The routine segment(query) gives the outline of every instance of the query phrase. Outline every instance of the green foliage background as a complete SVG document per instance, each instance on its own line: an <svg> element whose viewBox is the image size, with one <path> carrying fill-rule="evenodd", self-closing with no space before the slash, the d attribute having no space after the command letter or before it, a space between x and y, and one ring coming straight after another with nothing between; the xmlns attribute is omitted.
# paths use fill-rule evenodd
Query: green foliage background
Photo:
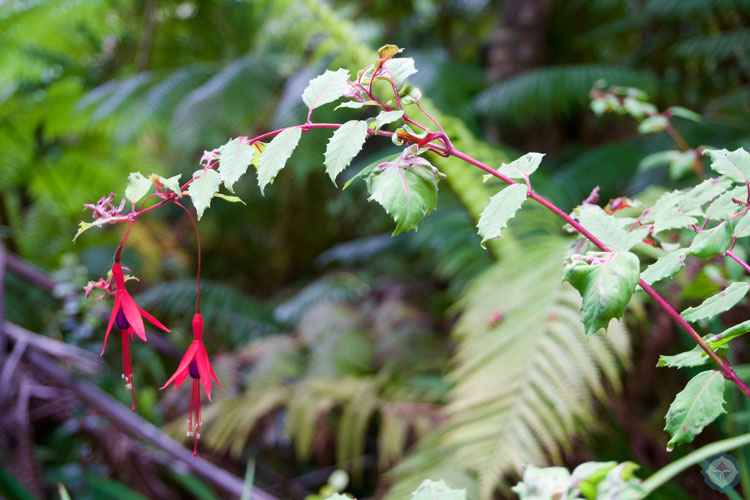
<svg viewBox="0 0 750 500"><path fill-rule="evenodd" d="M638 163L649 154L673 147L667 134L638 135L628 117L595 117L588 109L588 93L596 79L644 88L661 109L678 103L702 113L703 123L677 122L689 144L750 148L749 2L745 1L528 1L539 10L537 58L497 82L492 76L492 51L501 33L520 35L511 4L499 1L325 2L320 0L198 1L45 0L0 2L0 237L5 248L58 277L62 284L53 297L10 273L5 276L5 320L98 353L106 304L83 300L79 288L107 271L122 228L93 229L71 244L83 205L113 191L122 196L129 171L189 177L202 153L237 135L254 135L306 119L300 95L309 79L328 67L355 70L370 63L383 42L405 47L420 69L414 79L458 148L493 166L531 150L547 153L534 188L569 210L599 184L603 200L623 194L655 198L659 190L681 186L662 169L638 170ZM473 225L497 187L460 161L433 159L446 176L436 210L419 230L390 239L391 221L366 195L361 182L342 192L333 188L321 165L328 133L307 132L287 168L261 198L251 174L235 185L246 206L215 201L202 220L204 308L216 370L227 390L206 407L201 454L241 476L250 457L257 461L256 484L283 498L300 498L319 489L335 466L351 472L349 491L361 497L407 498L423 478L443 479L477 498L506 495L526 463L575 465L585 460L634 460L649 472L669 462L662 418L673 396L686 383L684 374L654 369L658 355L690 347L657 312L638 302L607 336L584 337L575 291L560 281L566 237L558 222L535 209L524 209L507 236L482 251ZM181 479L178 472L158 468L146 482L134 452L106 453L109 443L86 426L87 408L69 401L24 426L15 421L1 432L0 469L37 496L50 495L60 481L75 498L216 497L210 486ZM164 209L138 223L123 259L141 280L131 286L140 304L173 328L169 341L180 348L187 344L195 262L192 228L178 210ZM180 438L184 433L185 392L156 393L177 361L144 345L135 345L138 412ZM716 291L725 271L708 268L679 276L670 297L689 306ZM658 498L711 498L700 476L695 471L658 492ZM116 353L108 352L96 384L125 402ZM746 402L731 402L740 417L727 419L696 443L747 431ZM372 141L343 178L393 149ZM322 108L318 121L348 120L348 111ZM750 471L746 466L743 487L750 488ZM746 351L731 354L746 362ZM1 403L14 409L12 396Z"/></svg>

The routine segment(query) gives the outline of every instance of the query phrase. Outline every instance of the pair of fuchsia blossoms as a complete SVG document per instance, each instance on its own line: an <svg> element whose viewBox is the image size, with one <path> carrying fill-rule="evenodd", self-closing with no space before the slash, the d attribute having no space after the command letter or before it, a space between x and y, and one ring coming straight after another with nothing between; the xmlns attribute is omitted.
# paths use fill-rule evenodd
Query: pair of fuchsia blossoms
<svg viewBox="0 0 750 500"><path fill-rule="evenodd" d="M202 338L204 324L201 312L196 312L192 322L194 339L181 360L176 371L160 389L164 389L174 381L177 388L190 376L193 380L189 419L188 436L194 435L194 456L197 455L197 440L200 436L201 415L200 410L200 389L201 381L210 402L211 398L212 377L223 391L223 389L211 366ZM162 330L171 331L155 318L137 305L126 289L123 272L120 262L115 262L112 267L115 289L115 298L104 341L103 354L112 325L116 323L122 334L123 377L127 388L131 389L132 409L135 410L132 368L130 349L130 342L134 334L145 342L146 338L143 317Z"/></svg>

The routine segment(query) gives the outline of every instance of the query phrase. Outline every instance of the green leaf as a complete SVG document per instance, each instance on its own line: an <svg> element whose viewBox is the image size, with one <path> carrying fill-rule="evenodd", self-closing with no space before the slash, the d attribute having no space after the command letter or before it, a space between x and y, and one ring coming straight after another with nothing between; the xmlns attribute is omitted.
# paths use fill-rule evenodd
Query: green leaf
<svg viewBox="0 0 750 500"><path fill-rule="evenodd" d="M725 330L718 334L710 336L706 340L710 347L715 350L724 346L732 340L749 332L750 332L750 320L746 320Z"/></svg>
<svg viewBox="0 0 750 500"><path fill-rule="evenodd" d="M77 231L72 241L74 243L76 242L77 238L87 230L95 225L80 221L78 227Z"/></svg>
<svg viewBox="0 0 750 500"><path fill-rule="evenodd" d="M712 219L723 219L731 217L741 210L742 206L733 201L733 197L742 200L747 199L747 188L744 186L738 186L722 194L713 201L707 208L705 213L707 218Z"/></svg>
<svg viewBox="0 0 750 500"><path fill-rule="evenodd" d="M312 110L323 105L334 101L343 96L348 87L349 71L341 68L335 71L326 70L323 74L316 77L309 82L302 95L302 99L309 109Z"/></svg>
<svg viewBox="0 0 750 500"><path fill-rule="evenodd" d="M685 259L687 255L687 249L678 249L662 256L654 263L647 267L645 271L641 274L641 278L649 285L665 278L672 277L680 271L684 265Z"/></svg>
<svg viewBox="0 0 750 500"><path fill-rule="evenodd" d="M396 88L400 89L407 79L410 76L418 72L417 71L413 58L394 58L385 62L384 66L392 75Z"/></svg>
<svg viewBox="0 0 750 500"><path fill-rule="evenodd" d="M678 394L668 410L665 429L672 437L667 445L667 450L672 451L676 445L689 442L720 415L725 412L724 407L724 379L720 371L714 370L701 372L691 379L683 390Z"/></svg>
<svg viewBox="0 0 750 500"><path fill-rule="evenodd" d="M301 128L296 127L287 129L278 134L268 145L261 157L258 170L258 182L262 195L265 188L275 177L284 166L292 154L299 142L302 132Z"/></svg>
<svg viewBox="0 0 750 500"><path fill-rule="evenodd" d="M427 479L421 483L412 496L410 500L466 500L466 489L450 489L442 479L437 481Z"/></svg>
<svg viewBox="0 0 750 500"><path fill-rule="evenodd" d="M698 233L693 240L688 250L691 255L703 258L708 258L725 253L731 245L733 240L733 231L730 223L725 221L711 229L704 230Z"/></svg>
<svg viewBox="0 0 750 500"><path fill-rule="evenodd" d="M613 468L609 471L604 479L597 485L595 498L598 500L640 500L645 498L645 491L642 486L640 480L634 475L634 471L640 467L632 462L625 462Z"/></svg>
<svg viewBox="0 0 750 500"><path fill-rule="evenodd" d="M750 216L748 213L744 213L735 223L734 232L734 236L738 238L750 236Z"/></svg>
<svg viewBox="0 0 750 500"><path fill-rule="evenodd" d="M695 321L713 317L733 307L744 298L747 293L750 284L743 282L734 282L723 291L710 297L698 306L689 308L682 312L681 315L686 321Z"/></svg>
<svg viewBox="0 0 750 500"><path fill-rule="evenodd" d="M377 102L372 100L364 102L354 101L346 101L341 103L334 108L335 111L340 108L361 109L367 106L379 106Z"/></svg>
<svg viewBox="0 0 750 500"><path fill-rule="evenodd" d="M335 130L328 143L325 154L325 160L326 172L336 186L336 177L350 164L353 159L361 150L367 138L368 128L366 122L362 121L348 121L339 128Z"/></svg>
<svg viewBox="0 0 750 500"><path fill-rule="evenodd" d="M566 267L564 279L568 281L579 291L583 300L581 308L586 335L595 334L601 327L606 329L611 319L618 318L622 316L638 282L639 272L639 262L637 256L629 252L600 253L596 252L590 252L585 256L575 255L571 257L571 261Z"/></svg>
<svg viewBox="0 0 750 500"><path fill-rule="evenodd" d="M339 493L335 493L325 499L326 500L352 500L352 497L347 496ZM315 497L318 498L320 497Z"/></svg>
<svg viewBox="0 0 750 500"><path fill-rule="evenodd" d="M193 173L193 180L188 188L188 192L195 207L197 212L198 220L200 220L206 208L210 207L211 201L217 191L218 191L221 181L219 174L215 170L209 169L202 169Z"/></svg>
<svg viewBox="0 0 750 500"><path fill-rule="evenodd" d="M140 172L133 172L129 174L125 194L126 198L132 202L136 203L147 194L152 185L152 181L148 178L144 177Z"/></svg>
<svg viewBox="0 0 750 500"><path fill-rule="evenodd" d="M679 368L700 366L706 364L709 360L704 351L699 346L695 346L693 349L674 355L660 355L656 367L672 367Z"/></svg>
<svg viewBox="0 0 750 500"><path fill-rule="evenodd" d="M514 184L505 188L491 198L489 203L483 211L477 225L478 233L482 238L481 243L483 247L485 242L491 239L497 238L501 236L501 232L523 204L527 197L528 191L526 184Z"/></svg>
<svg viewBox="0 0 750 500"><path fill-rule="evenodd" d="M439 176L437 170L428 161L409 152L412 148L408 148L396 161L389 163L382 163L375 168L367 179L370 196L370 200L375 200L394 218L396 225L393 236L405 231L416 230L426 215L436 208Z"/></svg>
<svg viewBox="0 0 750 500"><path fill-rule="evenodd" d="M377 167L381 164L393 162L401 156L401 152L383 157L370 163L370 164L363 168L355 175L346 182L341 190L346 190L354 181L361 178L364 179L368 178Z"/></svg>
<svg viewBox="0 0 750 500"><path fill-rule="evenodd" d="M402 118L404 114L404 110L396 110L392 111L381 111L375 118L375 125L374 129L378 131L385 125L393 122L398 120Z"/></svg>
<svg viewBox="0 0 750 500"><path fill-rule="evenodd" d="M611 251L627 251L634 244L631 240L626 231L621 227L616 218L611 215L606 213L603 209L595 205L586 205L579 209L579 221L581 225L592 233L596 237Z"/></svg>
<svg viewBox="0 0 750 500"><path fill-rule="evenodd" d="M512 488L512 491L517 494L520 500L529 500L550 499L557 498L567 487L570 481L570 473L565 467L552 467L540 468L529 465L524 470L522 481Z"/></svg>
<svg viewBox="0 0 750 500"><path fill-rule="evenodd" d="M221 180L229 191L233 192L233 185L247 170L248 166L252 163L256 150L244 141L244 138L239 137L229 141L219 149L219 165L218 170Z"/></svg>
<svg viewBox="0 0 750 500"><path fill-rule="evenodd" d="M214 194L215 199L216 198L220 198L225 200L226 201L234 203L241 203L246 206L246 204L242 199L237 196L231 196L218 192Z"/></svg>
<svg viewBox="0 0 750 500"><path fill-rule="evenodd" d="M659 132L663 131L665 129L669 122L667 118L661 115L654 115L644 120L639 124L638 128L638 132L643 134Z"/></svg>
<svg viewBox="0 0 750 500"><path fill-rule="evenodd" d="M677 229L697 224L698 220L696 217L684 214L673 208L656 211L654 218L654 235L666 230Z"/></svg>
<svg viewBox="0 0 750 500"><path fill-rule="evenodd" d="M638 100L637 98L631 97L626 97L623 102L623 106L628 113L633 117L637 119L643 118L647 115L656 113L657 111L656 107L652 104Z"/></svg>
<svg viewBox="0 0 750 500"><path fill-rule="evenodd" d="M585 498L592 499L596 497L596 487L606 476L610 470L617 466L616 462L613 461L609 462L586 462L577 466L572 472L570 483L566 490L572 493L577 488Z"/></svg>
<svg viewBox="0 0 750 500"><path fill-rule="evenodd" d="M174 193L179 195L181 198L182 194L180 187L179 180L181 178L181 174L179 174L169 178L165 178L158 175L156 176L161 184L166 188Z"/></svg>
<svg viewBox="0 0 750 500"><path fill-rule="evenodd" d="M707 150L703 153L711 156L711 168L718 173L727 177L738 183L744 184L750 182L750 153L741 148L734 151L729 151L725 149L717 150Z"/></svg>
<svg viewBox="0 0 750 500"><path fill-rule="evenodd" d="M498 171L500 173L514 179L524 179L536 171L545 155L541 153L530 152L522 156L510 163L501 165Z"/></svg>
<svg viewBox="0 0 750 500"><path fill-rule="evenodd" d="M70 495L65 487L62 483L58 483L58 492L60 500L72 500L70 496Z"/></svg>
<svg viewBox="0 0 750 500"><path fill-rule="evenodd" d="M668 108L667 112L671 113L671 115L696 122L700 122L702 120L701 116L697 113L693 111L683 107L677 106L673 106Z"/></svg>

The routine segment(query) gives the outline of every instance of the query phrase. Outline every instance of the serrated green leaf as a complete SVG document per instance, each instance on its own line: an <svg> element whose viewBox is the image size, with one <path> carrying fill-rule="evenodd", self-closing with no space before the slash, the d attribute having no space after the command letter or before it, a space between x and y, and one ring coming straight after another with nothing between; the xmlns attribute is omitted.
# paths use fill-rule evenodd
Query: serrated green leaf
<svg viewBox="0 0 750 500"><path fill-rule="evenodd" d="M693 111L683 107L677 106L671 106L667 111L671 113L672 116L676 116L682 118L696 122L700 122L702 120L701 116L697 113Z"/></svg>
<svg viewBox="0 0 750 500"><path fill-rule="evenodd" d="M711 160L711 168L718 173L725 176L738 183L744 184L750 182L750 153L741 148L734 151L729 151L725 149L717 150L707 150L703 153L710 156Z"/></svg>
<svg viewBox="0 0 750 500"><path fill-rule="evenodd" d="M620 318L633 293L638 282L639 274L639 262L637 256L629 252L600 253L589 252L585 258L581 256L573 256L570 263L566 267L564 279L568 281L579 291L583 300L581 308L583 324L587 335L595 334L601 327L606 329L611 319Z"/></svg>
<svg viewBox="0 0 750 500"><path fill-rule="evenodd" d="M712 178L702 182L685 193L679 204L679 209L684 213L691 215L702 214L701 206L713 200L722 194L732 186L732 181L725 178Z"/></svg>
<svg viewBox="0 0 750 500"><path fill-rule="evenodd" d="M567 491L572 493L577 488L585 498L595 498L597 485L605 478L608 472L618 465L615 461L609 462L586 462L577 466L572 472L570 482L567 487Z"/></svg>
<svg viewBox="0 0 750 500"><path fill-rule="evenodd" d="M200 220L204 212L210 205L212 199L219 188L221 181L219 174L215 170L209 169L202 169L193 173L193 179L188 188L188 192L195 207L197 212L198 220Z"/></svg>
<svg viewBox="0 0 750 500"><path fill-rule="evenodd" d="M179 174L169 178L165 178L161 176L157 176L160 183L166 188L174 193L178 194L181 198L182 194L180 187L179 180L181 178L181 174Z"/></svg>
<svg viewBox="0 0 750 500"><path fill-rule="evenodd" d="M661 256L656 262L652 264L641 274L641 278L649 285L665 278L672 277L681 270L684 264L687 253L687 249L678 249Z"/></svg>
<svg viewBox="0 0 750 500"><path fill-rule="evenodd" d="M396 110L392 111L381 111L375 118L375 123L374 130L379 131L383 126L398 120L402 118L404 114L404 110Z"/></svg>
<svg viewBox="0 0 750 500"><path fill-rule="evenodd" d="M705 212L707 218L712 219L724 219L733 216L743 208L742 206L733 201L733 197L742 200L747 199L747 188L744 186L738 186L722 194L710 203Z"/></svg>
<svg viewBox="0 0 750 500"><path fill-rule="evenodd" d="M491 198L489 203L483 211L477 225L478 233L482 238L481 243L483 247L485 242L491 239L497 238L501 236L501 232L523 204L527 197L528 191L526 184L513 184L503 189Z"/></svg>
<svg viewBox="0 0 750 500"><path fill-rule="evenodd" d="M627 244L627 248L629 249L638 244L642 242L649 234L651 230L647 227L639 227L627 233L628 240Z"/></svg>
<svg viewBox="0 0 750 500"><path fill-rule="evenodd" d="M677 229L694 225L698 223L698 219L695 217L681 213L676 208L671 208L656 212L654 216L654 235L666 230Z"/></svg>
<svg viewBox="0 0 750 500"><path fill-rule="evenodd" d="M449 488L447 484L442 480L435 481L427 479L421 483L412 496L410 500L466 500L466 490L461 488L461 490Z"/></svg>
<svg viewBox="0 0 750 500"><path fill-rule="evenodd" d="M706 364L709 360L705 353L699 346L695 346L693 349L674 355L660 355L656 367L672 367L679 368L700 366Z"/></svg>
<svg viewBox="0 0 750 500"><path fill-rule="evenodd" d="M417 71L413 58L394 58L385 62L384 66L391 74L397 89L400 89L410 75L417 73Z"/></svg>
<svg viewBox="0 0 750 500"><path fill-rule="evenodd" d="M709 258L716 255L722 255L728 250L733 241L733 232L731 224L725 221L711 229L704 230L698 233L693 240L688 250L691 255L703 258Z"/></svg>
<svg viewBox="0 0 750 500"><path fill-rule="evenodd" d="M585 205L579 211L579 221L581 225L592 233L598 239L611 251L628 251L632 245L627 232L623 229L615 218L596 205Z"/></svg>
<svg viewBox="0 0 750 500"><path fill-rule="evenodd" d="M246 172L248 167L252 162L255 155L255 148L246 143L243 138L239 137L229 141L219 149L220 154L218 171L221 179L227 189L232 193L234 183Z"/></svg>
<svg viewBox="0 0 750 500"><path fill-rule="evenodd" d="M131 172L128 177L125 193L126 198L135 204L148 193L152 185L152 181L148 178L144 177L140 172Z"/></svg>
<svg viewBox="0 0 750 500"><path fill-rule="evenodd" d="M336 100L343 96L348 87L349 71L341 68L336 71L326 70L323 74L313 78L303 92L302 98L307 107L311 110Z"/></svg>
<svg viewBox="0 0 750 500"><path fill-rule="evenodd" d="M77 231L73 238L72 242L75 243L78 237L84 232L95 225L87 223L80 220L79 225Z"/></svg>
<svg viewBox="0 0 750 500"><path fill-rule="evenodd" d="M265 188L276 176L282 168L283 168L297 146L301 137L302 131L300 127L293 127L285 130L278 134L268 145L266 149L263 153L259 162L258 175L258 182L262 195Z"/></svg>
<svg viewBox="0 0 750 500"><path fill-rule="evenodd" d="M328 143L325 154L325 162L326 172L329 176L336 186L336 177L350 164L353 159L361 150L367 138L368 128L365 121L347 121L339 128L335 130Z"/></svg>
<svg viewBox="0 0 750 500"><path fill-rule="evenodd" d="M409 164L404 163L403 156L392 163L375 168L367 179L370 199L378 202L395 221L396 225L393 236L405 231L416 230L426 215L436 208L439 176L436 169L425 160L420 158L427 165Z"/></svg>
<svg viewBox="0 0 750 500"><path fill-rule="evenodd" d="M686 321L695 321L713 317L732 308L745 297L750 287L750 283L740 282L734 282L724 290L708 298L698 306L689 308L682 312L681 315Z"/></svg>
<svg viewBox="0 0 750 500"><path fill-rule="evenodd" d="M667 445L667 450L672 451L676 445L689 442L720 415L725 412L724 407L724 379L720 371L714 370L701 372L691 379L683 390L678 394L668 410L665 429L672 437Z"/></svg>
<svg viewBox="0 0 750 500"><path fill-rule="evenodd" d="M342 190L346 190L355 180L360 179L365 179L370 176L377 166L381 164L386 163L393 162L401 156L401 152L386 156L372 162L362 169L345 183Z"/></svg>
<svg viewBox="0 0 750 500"><path fill-rule="evenodd" d="M643 134L659 132L664 130L669 123L667 118L661 115L655 115L645 119L639 124L638 128L638 132Z"/></svg>
<svg viewBox="0 0 750 500"><path fill-rule="evenodd" d="M514 179L524 179L537 170L545 154L532 152L522 156L508 164L502 164L498 171L500 173Z"/></svg>

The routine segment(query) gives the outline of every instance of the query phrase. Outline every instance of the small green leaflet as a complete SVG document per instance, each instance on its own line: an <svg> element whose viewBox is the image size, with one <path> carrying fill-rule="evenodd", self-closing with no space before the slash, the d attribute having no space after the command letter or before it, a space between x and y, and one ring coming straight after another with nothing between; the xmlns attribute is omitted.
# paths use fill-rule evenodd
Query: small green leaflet
<svg viewBox="0 0 750 500"><path fill-rule="evenodd" d="M151 179L145 177L139 172L133 172L129 174L125 194L126 198L133 203L136 203L148 193L152 185Z"/></svg>
<svg viewBox="0 0 750 500"><path fill-rule="evenodd" d="M502 164L498 171L500 173L513 179L525 179L537 170L545 154L532 152L522 156L508 164Z"/></svg>
<svg viewBox="0 0 750 500"><path fill-rule="evenodd" d="M370 100L365 102L353 101L346 101L340 104L333 109L335 110L342 108L361 109L366 106L378 106L377 101Z"/></svg>
<svg viewBox="0 0 750 500"><path fill-rule="evenodd" d="M524 470L522 480L511 490L518 496L519 500L532 500L562 498L568 498L561 493L566 490L571 480L570 473L565 467L553 467L541 468L529 465Z"/></svg>
<svg viewBox="0 0 750 500"><path fill-rule="evenodd" d="M464 489L459 490L450 488L442 479L437 481L427 479L421 483L413 494L410 500L466 500L466 490Z"/></svg>
<svg viewBox="0 0 750 500"><path fill-rule="evenodd" d="M695 321L713 317L732 308L745 297L750 287L750 283L742 282L734 282L723 291L706 299L703 303L698 306L689 308L682 312L681 315L686 321Z"/></svg>
<svg viewBox="0 0 750 500"><path fill-rule="evenodd" d="M506 226L509 221L516 213L520 208L526 199L528 191L526 184L512 184L502 190L491 198L489 203L483 211L477 225L478 233L482 238L481 243L484 248L484 242L501 236L501 232Z"/></svg>
<svg viewBox="0 0 750 500"><path fill-rule="evenodd" d="M667 450L672 451L676 445L689 442L720 415L725 412L724 407L724 379L721 373L715 370L701 372L691 379L683 390L678 394L668 410L665 429L672 437L667 445Z"/></svg>
<svg viewBox="0 0 750 500"><path fill-rule="evenodd" d="M733 151L729 151L725 149L717 150L707 150L703 153L708 155L712 158L711 168L718 173L727 177L738 183L743 184L750 182L750 154L742 148Z"/></svg>
<svg viewBox="0 0 750 500"><path fill-rule="evenodd" d="M159 181L164 187L181 197L182 193L180 189L179 181L181 174L168 178L165 178L158 175L156 176Z"/></svg>
<svg viewBox="0 0 750 500"><path fill-rule="evenodd" d="M611 251L628 251L632 245L627 232L619 225L617 220L613 216L608 214L601 208L595 205L585 205L579 211L579 223L588 230L598 239Z"/></svg>
<svg viewBox="0 0 750 500"><path fill-rule="evenodd" d="M242 199L237 196L232 196L217 192L217 193L214 194L214 197L223 199L226 201L234 203L241 203L246 206L246 204Z"/></svg>
<svg viewBox="0 0 750 500"><path fill-rule="evenodd" d="M291 156L301 137L302 131L300 127L293 127L285 130L278 134L268 145L261 157L258 170L258 181L262 195L265 188L275 177L284 166Z"/></svg>
<svg viewBox="0 0 750 500"><path fill-rule="evenodd" d="M672 367L679 368L700 366L707 363L709 359L701 348L696 345L693 349L674 355L660 355L656 367Z"/></svg>
<svg viewBox="0 0 750 500"><path fill-rule="evenodd" d="M595 498L598 500L640 500L646 497L646 492L642 486L639 478L633 472L640 467L632 462L624 462L611 469L602 481L597 485L595 494L590 498Z"/></svg>
<svg viewBox="0 0 750 500"><path fill-rule="evenodd" d="M395 162L382 164L375 168L367 179L370 200L375 200L394 218L396 225L393 236L405 231L416 230L426 215L436 208L439 176L439 172L426 159L410 154L408 148Z"/></svg>
<svg viewBox="0 0 750 500"><path fill-rule="evenodd" d="M731 245L733 240L733 233L731 224L725 221L713 228L701 231L694 238L688 250L691 255L703 258L708 258L725 253Z"/></svg>
<svg viewBox="0 0 750 500"><path fill-rule="evenodd" d="M672 116L676 116L682 118L696 122L700 122L702 120L701 116L697 113L693 111L683 107L677 106L673 106L668 108L667 112L671 113Z"/></svg>
<svg viewBox="0 0 750 500"><path fill-rule="evenodd" d="M348 87L349 71L341 68L336 71L327 70L321 75L311 80L302 95L303 101L311 111L316 108L336 100L343 96Z"/></svg>
<svg viewBox="0 0 750 500"><path fill-rule="evenodd" d="M684 265L685 259L687 255L687 249L678 249L662 256L654 263L647 267L645 271L641 274L641 278L649 285L665 278L672 277L681 270Z"/></svg>
<svg viewBox="0 0 750 500"><path fill-rule="evenodd" d="M655 115L645 119L639 124L638 128L638 132L643 134L659 132L664 130L667 126L669 122L667 118L661 115Z"/></svg>
<svg viewBox="0 0 750 500"><path fill-rule="evenodd" d="M375 125L374 130L379 131L383 126L403 118L404 110L395 110L393 111L381 111L375 118Z"/></svg>
<svg viewBox="0 0 750 500"><path fill-rule="evenodd" d="M336 186L336 177L350 164L353 159L361 150L367 138L368 127L365 121L347 121L339 128L335 130L328 143L325 154L325 162L326 172Z"/></svg>
<svg viewBox="0 0 750 500"><path fill-rule="evenodd" d="M233 192L233 185L247 170L248 166L252 163L256 150L251 146L244 142L244 138L239 137L229 141L218 150L220 154L218 171L221 179L224 184L229 191Z"/></svg>
<svg viewBox="0 0 750 500"><path fill-rule="evenodd" d="M573 255L570 262L566 267L564 279L568 281L578 290L582 297L581 311L586 334L590 335L596 333L601 327L606 329L611 319L621 317L638 283L639 275L639 262L637 256L629 252L600 253L596 252L590 252L585 256Z"/></svg>
<svg viewBox="0 0 750 500"><path fill-rule="evenodd" d="M726 329L720 333L715 335L709 336L706 340L710 347L715 350L724 346L734 339L745 334L750 331L750 319Z"/></svg>
<svg viewBox="0 0 750 500"><path fill-rule="evenodd" d="M214 195L218 190L221 183L220 175L215 170L209 169L204 169L194 172L193 179L188 188L188 192L195 207L197 212L198 220L200 220L206 208L208 208Z"/></svg>
<svg viewBox="0 0 750 500"><path fill-rule="evenodd" d="M677 229L697 224L698 219L692 216L684 214L673 208L657 211L654 217L654 234L657 234L663 231L673 229Z"/></svg>

